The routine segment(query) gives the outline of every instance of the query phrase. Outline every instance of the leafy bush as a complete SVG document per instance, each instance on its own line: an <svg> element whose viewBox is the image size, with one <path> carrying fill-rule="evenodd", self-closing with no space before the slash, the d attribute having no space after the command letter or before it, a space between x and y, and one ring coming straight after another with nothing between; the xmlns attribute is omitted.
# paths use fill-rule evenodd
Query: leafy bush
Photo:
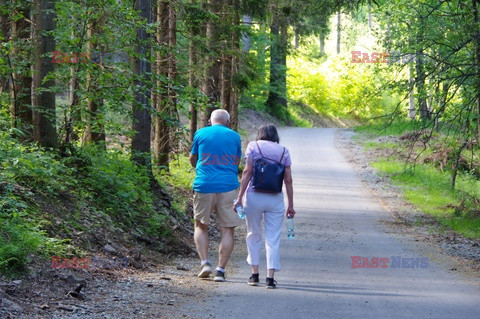
<svg viewBox="0 0 480 319"><path fill-rule="evenodd" d="M289 70L287 81L289 99L307 104L321 113L338 117L347 117L359 119L367 119L387 113L392 111L398 102L398 100L393 92L387 91L382 87L382 83L387 82L382 77L375 66L366 64L354 64L344 58L338 57L332 58L326 61L322 59L308 59L302 56L290 57L288 61Z"/></svg>
<svg viewBox="0 0 480 319"><path fill-rule="evenodd" d="M0 272L7 273L5 272L15 273L23 271L26 264L30 261L29 259L31 254L38 251L42 244L46 241L43 233L35 229L30 225L26 224L20 217L6 218L2 217L0 226Z"/></svg>
<svg viewBox="0 0 480 319"><path fill-rule="evenodd" d="M189 157L185 155L178 154L171 161L169 167L169 172L163 172L162 177L164 179L170 184L176 187L186 189L191 189L195 175L195 170L190 164Z"/></svg>
<svg viewBox="0 0 480 319"><path fill-rule="evenodd" d="M93 203L98 208L104 212L129 224L133 223L133 219L137 216L139 212L152 212L153 210L149 179L146 170L134 164L130 159L128 155L120 151L112 150L106 151L98 147L90 146L80 151L81 157L87 157L90 164L78 178L82 184L81 193L82 197Z"/></svg>
<svg viewBox="0 0 480 319"><path fill-rule="evenodd" d="M72 179L64 179L63 177L70 174L69 169L56 159L53 153L46 152L34 145L22 144L9 136L8 132L0 132L0 158L1 166L0 178L21 185L25 187L52 194L63 191L72 186Z"/></svg>
<svg viewBox="0 0 480 319"><path fill-rule="evenodd" d="M70 156L62 158L54 152L39 147L33 144L21 143L10 135L10 131L0 132L0 272L9 273L25 270L32 256L46 256L60 252L64 255L76 247L69 246L67 239L54 238L61 228L63 236L68 236L69 227L78 227L77 213L68 208L75 207L86 207L82 212L88 214L92 212L105 221L113 221L113 226L158 238L169 236L168 224L163 211L155 211L153 202L154 196L150 188L150 180L145 169L134 164L127 153L114 150L105 150L100 147L90 146L84 148L72 149ZM53 205L53 213L44 214L42 205ZM55 219L64 220L61 224L50 223ZM66 201L74 201L63 207L61 203ZM182 175L179 167L177 174ZM51 234L46 233L47 226Z"/></svg>

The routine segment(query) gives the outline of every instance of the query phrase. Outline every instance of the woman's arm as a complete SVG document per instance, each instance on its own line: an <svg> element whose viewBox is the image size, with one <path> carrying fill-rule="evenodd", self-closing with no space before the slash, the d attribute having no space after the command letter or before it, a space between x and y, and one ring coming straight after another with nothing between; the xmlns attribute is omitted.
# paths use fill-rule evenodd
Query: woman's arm
<svg viewBox="0 0 480 319"><path fill-rule="evenodd" d="M293 207L293 183L291 170L291 166L286 166L285 169L284 178L284 182L286 189L287 198L288 204L286 211L287 218L288 217L294 218L292 217L294 217L296 213Z"/></svg>
<svg viewBox="0 0 480 319"><path fill-rule="evenodd" d="M238 196L234 203L233 209L235 210L235 207L237 203L242 205L243 207L242 200L242 199L244 195L250 181L253 174L253 161L251 158L247 158L245 167L242 174L242 178L241 182L240 189Z"/></svg>

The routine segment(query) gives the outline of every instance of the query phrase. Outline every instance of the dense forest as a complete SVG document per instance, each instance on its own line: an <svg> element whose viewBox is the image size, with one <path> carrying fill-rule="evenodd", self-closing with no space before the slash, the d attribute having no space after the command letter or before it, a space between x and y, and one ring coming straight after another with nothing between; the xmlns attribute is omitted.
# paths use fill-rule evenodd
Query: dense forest
<svg viewBox="0 0 480 319"><path fill-rule="evenodd" d="M408 158L411 164L429 155L441 144L453 189L459 173L479 178L480 100L480 1L333 0L294 1L226 0L0 0L0 271L22 271L30 261L32 253L45 256L77 254L104 246L108 241L98 234L106 231L120 241L136 240L161 251L167 249L177 221L185 218L185 189L189 188L193 174L185 157L195 131L205 126L212 110L222 107L230 112L232 129L239 130L239 114L246 108L271 114L287 125L309 126L311 117L327 117L350 120L367 125L402 125L412 130ZM478 204L477 190L467 192L470 205Z"/></svg>

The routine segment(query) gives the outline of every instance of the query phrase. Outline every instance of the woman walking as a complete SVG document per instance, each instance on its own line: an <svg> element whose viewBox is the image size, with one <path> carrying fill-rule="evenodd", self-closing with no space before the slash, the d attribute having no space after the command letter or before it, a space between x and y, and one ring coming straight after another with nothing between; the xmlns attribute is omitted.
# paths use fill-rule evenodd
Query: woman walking
<svg viewBox="0 0 480 319"><path fill-rule="evenodd" d="M293 192L290 155L287 149L279 144L279 137L275 125L267 125L261 127L258 131L256 140L248 144L245 155L246 159L246 164L243 174L238 198L234 203L234 210L237 205L241 205L244 194L246 193L245 209L247 222L247 235L246 240L248 251L247 261L251 266L252 274L248 281L249 285L256 286L259 282L259 258L262 241L262 220L264 221L267 268L266 287L270 289L276 288L276 282L273 274L281 269L280 260L280 236L284 217L293 218L295 214L293 203ZM253 179L255 162L262 159L270 163L280 163L284 165L284 181L288 203L286 210L282 191L267 192L256 189L253 184Z"/></svg>

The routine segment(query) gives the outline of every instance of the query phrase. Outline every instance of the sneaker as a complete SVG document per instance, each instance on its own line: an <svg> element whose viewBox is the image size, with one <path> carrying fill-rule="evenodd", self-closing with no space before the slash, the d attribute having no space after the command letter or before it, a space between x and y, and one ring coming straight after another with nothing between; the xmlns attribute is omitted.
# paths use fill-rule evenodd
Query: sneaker
<svg viewBox="0 0 480 319"><path fill-rule="evenodd" d="M221 271L219 271L217 270L214 277L214 281L217 282L224 282L225 280L225 273Z"/></svg>
<svg viewBox="0 0 480 319"><path fill-rule="evenodd" d="M249 284L247 285L253 286L257 286L259 283L259 274L252 274L247 283Z"/></svg>
<svg viewBox="0 0 480 319"><path fill-rule="evenodd" d="M202 269L200 273L198 275L199 278L208 278L212 271L211 263L207 262L202 266Z"/></svg>
<svg viewBox="0 0 480 319"><path fill-rule="evenodd" d="M275 282L274 278L268 278L267 276L266 281L266 288L269 289L275 289L276 287L276 280Z"/></svg>

